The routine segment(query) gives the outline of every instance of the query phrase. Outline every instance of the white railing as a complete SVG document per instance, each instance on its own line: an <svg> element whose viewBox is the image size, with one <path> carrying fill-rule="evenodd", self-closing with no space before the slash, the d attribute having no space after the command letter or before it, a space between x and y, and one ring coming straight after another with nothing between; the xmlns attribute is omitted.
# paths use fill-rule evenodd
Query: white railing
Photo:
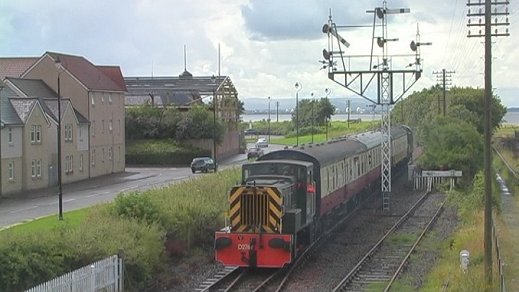
<svg viewBox="0 0 519 292"><path fill-rule="evenodd" d="M30 289L25 292L93 292L97 291L110 292L118 292L123 291L124 276L123 269L123 260L116 255L104 259L66 274Z"/></svg>
<svg viewBox="0 0 519 292"><path fill-rule="evenodd" d="M437 186L443 183L448 179L444 177L424 177L420 175L416 174L415 173L414 185L414 189L417 190L423 190L430 191Z"/></svg>

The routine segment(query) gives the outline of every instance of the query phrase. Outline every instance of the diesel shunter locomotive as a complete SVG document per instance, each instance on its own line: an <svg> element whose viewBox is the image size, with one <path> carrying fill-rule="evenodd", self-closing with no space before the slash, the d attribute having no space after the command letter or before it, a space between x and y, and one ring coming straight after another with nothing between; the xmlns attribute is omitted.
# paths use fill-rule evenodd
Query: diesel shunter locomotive
<svg viewBox="0 0 519 292"><path fill-rule="evenodd" d="M363 196L380 188L382 131L372 131L317 144L313 144L267 153L254 162L242 165L242 179L240 184L233 187L229 194L229 226L215 233L215 259L227 266L270 268L279 268L294 261L301 252L313 242L330 220L340 211L352 209ZM412 157L413 145L412 131L406 125L391 128L391 160L393 169L405 167Z"/></svg>

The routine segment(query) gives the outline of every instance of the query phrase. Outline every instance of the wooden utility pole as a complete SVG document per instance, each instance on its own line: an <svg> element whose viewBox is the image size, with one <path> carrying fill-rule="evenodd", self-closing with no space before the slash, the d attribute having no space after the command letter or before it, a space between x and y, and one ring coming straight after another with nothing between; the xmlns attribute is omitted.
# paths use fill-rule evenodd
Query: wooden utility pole
<svg viewBox="0 0 519 292"><path fill-rule="evenodd" d="M505 22L498 21L498 16L508 16L509 14L507 6L509 2L508 0L491 2L491 0L472 2L469 0L467 4L469 7L468 17L480 17L479 21L473 24L469 18L468 28L475 26L480 27L478 34L472 35L469 30L468 37L485 37L485 79L484 108L484 188L485 192L484 245L484 263L486 284L486 290L491 292L492 282L492 191L491 180L492 176L491 171L491 109L492 87L492 61L491 36L509 36L508 27L504 32L499 32L497 28L493 34L491 30L492 26L505 26L509 25L507 17ZM470 13L473 6L482 6L484 4L484 13L481 13L481 7L474 13ZM496 17L495 23L490 22L492 15ZM484 34L481 33L481 26L484 26ZM507 7L502 12L500 11L503 7ZM492 12L492 5L494 5L494 12ZM481 21L481 17L484 17L484 21Z"/></svg>
<svg viewBox="0 0 519 292"><path fill-rule="evenodd" d="M444 101L440 102L440 98L438 96L438 113L441 114L441 104L443 104L443 116L447 115L446 114L446 95L447 87L451 85L451 79L449 79L453 76L451 74L455 73L455 71L446 71L446 69L442 69L442 71L436 71L432 74L436 74L436 78L438 83L442 85L443 96L443 100Z"/></svg>

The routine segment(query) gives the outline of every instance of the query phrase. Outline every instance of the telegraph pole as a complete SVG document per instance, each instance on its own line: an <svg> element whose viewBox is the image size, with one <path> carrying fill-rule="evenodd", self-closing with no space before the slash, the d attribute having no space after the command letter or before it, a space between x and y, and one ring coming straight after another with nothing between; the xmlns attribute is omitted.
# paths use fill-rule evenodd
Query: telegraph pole
<svg viewBox="0 0 519 292"><path fill-rule="evenodd" d="M446 93L447 87L452 85L452 80L450 79L455 72L456 71L446 71L446 69L442 69L442 71L434 71L433 74L436 74L436 79L441 85L442 83L443 95L443 116L447 115L446 114ZM441 108L440 110L441 104L439 96L438 99L438 114L441 114Z"/></svg>
<svg viewBox="0 0 519 292"><path fill-rule="evenodd" d="M338 33L337 28L343 28L348 26L337 26L332 20L331 12L327 23L323 26L322 30L328 37L328 50L324 49L323 54L324 60L321 61L323 70L328 68L328 78L340 85L377 105L381 105L381 186L383 198L383 211L389 211L389 207L391 188L391 132L390 109L410 88L421 77L422 69L419 47L423 45L428 45L432 43L420 43L419 34L417 29L417 39L409 44L414 54L392 56L388 54L388 42L398 41L398 38L388 38L387 17L391 14L401 14L410 12L409 8L388 9L385 0L382 6L365 12L373 15L371 47L371 53L366 59L366 55L348 56L344 54L344 48L348 48L351 44ZM377 99L375 100L367 96L367 89L376 82ZM352 70L350 64L365 63L369 69ZM412 63L399 64L397 58L412 59ZM374 54L375 43L381 49L382 54ZM402 86L393 86L398 82L402 82ZM403 68L399 69L397 65L404 65Z"/></svg>
<svg viewBox="0 0 519 292"><path fill-rule="evenodd" d="M469 7L467 16L469 17L467 27L479 27L478 34L471 34L469 29L468 37L485 37L485 84L484 105L484 187L485 191L484 234L484 261L486 284L487 282L486 290L490 292L492 284L492 216L491 163L491 130L490 126L491 116L492 78L491 73L492 63L491 36L509 36L508 28L503 32L499 32L500 26L509 26L508 16L509 14L507 5L510 4L508 0L503 0L491 2L491 0L472 2L468 0L467 6ZM470 17L479 17L478 23L471 23ZM474 12L470 9L475 6L480 8ZM506 15L506 21L504 22L499 18ZM492 26L496 26L495 33L491 31ZM490 21L492 16L495 16L495 22ZM484 14L480 7L484 4ZM484 25L484 34L480 29ZM484 17L484 21L481 21L481 17ZM494 12L491 11L493 6Z"/></svg>

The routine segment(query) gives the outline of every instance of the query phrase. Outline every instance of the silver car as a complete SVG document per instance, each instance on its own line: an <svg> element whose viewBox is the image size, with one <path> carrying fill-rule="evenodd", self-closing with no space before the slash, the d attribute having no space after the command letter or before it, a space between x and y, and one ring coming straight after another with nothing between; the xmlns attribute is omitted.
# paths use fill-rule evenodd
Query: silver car
<svg viewBox="0 0 519 292"><path fill-rule="evenodd" d="M268 147L268 143L266 139L267 138L259 138L256 142L255 144L257 148L261 148Z"/></svg>

